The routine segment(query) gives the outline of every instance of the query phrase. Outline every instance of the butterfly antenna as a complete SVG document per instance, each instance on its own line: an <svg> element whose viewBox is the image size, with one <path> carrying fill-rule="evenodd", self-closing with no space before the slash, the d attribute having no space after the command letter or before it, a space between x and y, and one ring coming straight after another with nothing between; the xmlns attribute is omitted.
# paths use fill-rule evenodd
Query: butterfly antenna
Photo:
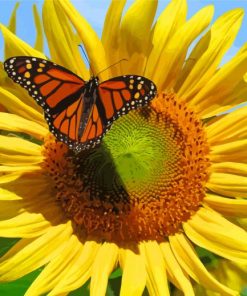
<svg viewBox="0 0 247 296"><path fill-rule="evenodd" d="M79 44L78 46L80 47L88 63L90 69L93 75L93 70L92 70L90 62L87 56L86 52L83 47L83 46Z"/></svg>
<svg viewBox="0 0 247 296"><path fill-rule="evenodd" d="M124 58L120 60L119 61L112 64L103 70L99 72L98 72L96 76L97 76L101 73L105 71L111 67L114 66L122 61L128 61L128 60Z"/></svg>

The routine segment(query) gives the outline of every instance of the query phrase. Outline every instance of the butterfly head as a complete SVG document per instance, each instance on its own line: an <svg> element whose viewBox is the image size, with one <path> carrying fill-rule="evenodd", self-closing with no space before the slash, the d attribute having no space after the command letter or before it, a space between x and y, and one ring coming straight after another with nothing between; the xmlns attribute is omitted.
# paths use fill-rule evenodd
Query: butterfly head
<svg viewBox="0 0 247 296"><path fill-rule="evenodd" d="M88 82L88 87L91 89L97 87L99 84L99 78L96 76L92 76Z"/></svg>

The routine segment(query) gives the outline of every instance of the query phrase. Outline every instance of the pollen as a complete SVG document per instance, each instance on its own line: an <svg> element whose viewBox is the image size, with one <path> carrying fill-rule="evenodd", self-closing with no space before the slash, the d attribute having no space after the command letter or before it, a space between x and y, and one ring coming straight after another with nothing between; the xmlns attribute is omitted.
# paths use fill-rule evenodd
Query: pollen
<svg viewBox="0 0 247 296"><path fill-rule="evenodd" d="M60 204L66 216L74 222L81 234L92 239L116 242L123 242L149 240L163 241L165 237L180 232L182 228L182 223L188 220L199 209L205 194L205 185L208 179L210 162L208 158L209 148L203 125L194 111L174 95L164 93L153 100L150 106L135 110L117 120L104 138L102 145L90 150L83 151L77 155L70 151L65 144L59 142L52 136L48 137L43 148L43 153L45 157L44 168L53 180L56 199Z"/></svg>

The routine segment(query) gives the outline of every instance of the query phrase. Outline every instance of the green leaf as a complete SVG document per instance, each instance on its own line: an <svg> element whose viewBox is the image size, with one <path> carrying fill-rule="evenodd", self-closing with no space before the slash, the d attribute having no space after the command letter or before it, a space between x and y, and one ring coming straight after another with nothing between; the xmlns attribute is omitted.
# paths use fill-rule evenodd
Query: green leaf
<svg viewBox="0 0 247 296"><path fill-rule="evenodd" d="M43 142L25 133L19 132L14 132L10 131L0 130L0 134L3 135L8 136L17 137L27 140L36 144L41 145L43 144Z"/></svg>
<svg viewBox="0 0 247 296"><path fill-rule="evenodd" d="M112 272L109 278L110 279L114 279L122 276L122 270L119 268L118 268L113 272Z"/></svg>
<svg viewBox="0 0 247 296"><path fill-rule="evenodd" d="M36 270L17 280L11 282L1 283L0 286L0 295L9 296L23 296L28 288L34 280L40 273L42 270L42 268L40 268Z"/></svg>
<svg viewBox="0 0 247 296"><path fill-rule="evenodd" d="M121 277L117 277L113 279L109 279L107 290L106 296L116 296L120 295L121 281Z"/></svg>
<svg viewBox="0 0 247 296"><path fill-rule="evenodd" d="M69 296L89 296L90 294L90 289L89 291L90 284L90 280L88 280L83 286L69 293Z"/></svg>
<svg viewBox="0 0 247 296"><path fill-rule="evenodd" d="M2 256L20 239L18 238L4 238L0 237L0 257Z"/></svg>
<svg viewBox="0 0 247 296"><path fill-rule="evenodd" d="M106 296L118 296L120 292L121 284L121 280L119 277L111 280L109 280L106 293ZM74 291L69 294L69 296L89 296L90 294L90 280L88 280L83 286Z"/></svg>
<svg viewBox="0 0 247 296"><path fill-rule="evenodd" d="M203 248L196 246L195 249L203 264L207 266L208 267L212 267L214 268L218 266L218 260L219 257L207 250Z"/></svg>
<svg viewBox="0 0 247 296"><path fill-rule="evenodd" d="M106 296L116 296L120 294L115 294L114 290L112 288L110 282L107 287Z"/></svg>
<svg viewBox="0 0 247 296"><path fill-rule="evenodd" d="M244 287L246 288L242 288L244 289L242 290L240 295L243 296L247 296L247 287Z"/></svg>
<svg viewBox="0 0 247 296"><path fill-rule="evenodd" d="M23 296L28 288L34 280L39 274L42 270L42 268L40 268L28 274L17 280L11 282L1 283L0 286L0 295L9 296ZM1 238L0 236L0 257L4 255L7 251L19 241L19 238Z"/></svg>

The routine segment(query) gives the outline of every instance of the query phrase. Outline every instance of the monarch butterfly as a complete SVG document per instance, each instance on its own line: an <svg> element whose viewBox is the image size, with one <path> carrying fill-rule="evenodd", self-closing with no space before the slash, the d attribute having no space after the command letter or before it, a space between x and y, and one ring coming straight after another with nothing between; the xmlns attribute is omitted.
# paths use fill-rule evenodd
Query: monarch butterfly
<svg viewBox="0 0 247 296"><path fill-rule="evenodd" d="M29 93L44 110L45 119L48 123L50 131L55 135L58 140L67 144L69 148L79 153L82 150L91 148L100 143L103 136L110 128L114 120L122 115L126 114L131 110L147 104L156 95L156 87L153 82L144 77L133 75L127 75L116 77L100 83L98 77L93 77L87 82L67 69L52 62L37 57L21 56L8 58L4 63L4 68L8 75L12 80L28 90Z"/></svg>

